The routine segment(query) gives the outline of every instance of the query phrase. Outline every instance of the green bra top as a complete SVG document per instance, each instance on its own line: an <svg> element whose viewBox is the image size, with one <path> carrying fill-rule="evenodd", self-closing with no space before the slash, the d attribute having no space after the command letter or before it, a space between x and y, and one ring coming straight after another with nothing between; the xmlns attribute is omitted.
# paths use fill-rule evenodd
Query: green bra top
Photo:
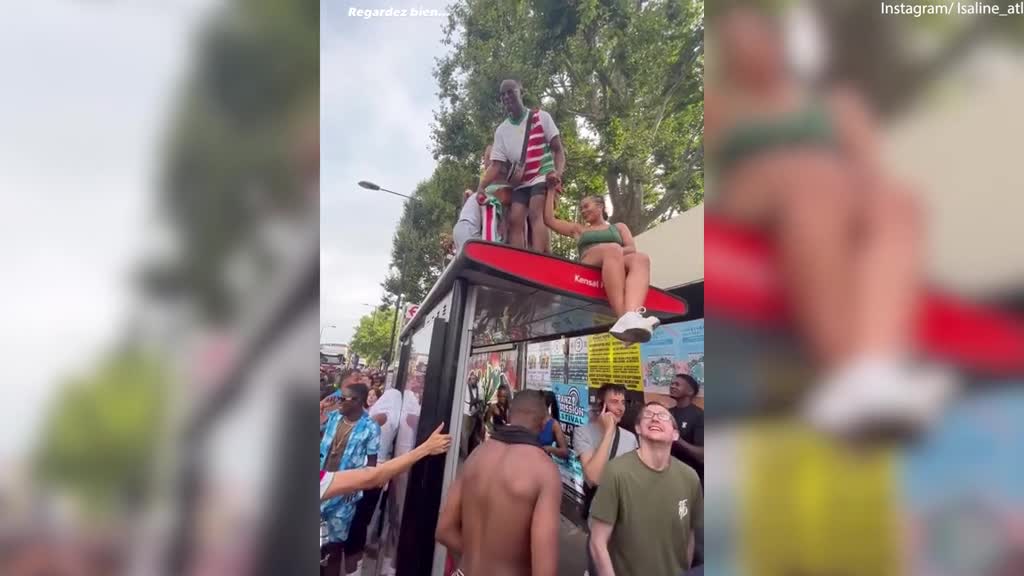
<svg viewBox="0 0 1024 576"><path fill-rule="evenodd" d="M614 243L622 246L623 242L622 237L616 225L610 223L606 229L598 230L589 230L584 232L579 236L578 243L578 249L580 256L590 247L597 244L608 243Z"/></svg>
<svg viewBox="0 0 1024 576"><path fill-rule="evenodd" d="M820 100L816 100L798 110L769 120L749 120L738 123L726 134L715 158L716 171L721 173L758 154L772 149L798 147L818 147L831 148L836 145L836 137L834 127L824 102Z"/></svg>

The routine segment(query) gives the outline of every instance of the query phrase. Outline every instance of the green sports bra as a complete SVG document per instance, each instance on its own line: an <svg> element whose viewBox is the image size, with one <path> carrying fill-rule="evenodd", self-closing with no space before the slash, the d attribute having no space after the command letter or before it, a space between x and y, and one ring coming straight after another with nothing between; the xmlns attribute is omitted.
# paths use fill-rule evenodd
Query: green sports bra
<svg viewBox="0 0 1024 576"><path fill-rule="evenodd" d="M818 147L831 148L836 145L836 137L834 127L825 103L820 100L816 100L798 110L769 120L749 120L738 123L726 134L715 160L716 171L721 173L735 166L744 160L768 150L791 147Z"/></svg>
<svg viewBox="0 0 1024 576"><path fill-rule="evenodd" d="M623 246L623 239L616 225L610 223L606 229L598 230L589 230L582 233L578 239L578 251L581 257L585 251L593 245L605 243L613 243Z"/></svg>

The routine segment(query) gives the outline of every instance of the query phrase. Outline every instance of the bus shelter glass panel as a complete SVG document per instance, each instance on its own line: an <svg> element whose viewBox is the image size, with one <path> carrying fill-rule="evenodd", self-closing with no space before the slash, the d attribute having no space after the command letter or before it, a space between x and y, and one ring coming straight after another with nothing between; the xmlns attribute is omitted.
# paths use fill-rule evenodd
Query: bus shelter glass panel
<svg viewBox="0 0 1024 576"><path fill-rule="evenodd" d="M596 326L613 324L616 319L608 307L586 300L556 293L527 288L522 286L505 286L499 287L479 286L474 321L473 346L485 346L504 343L549 338L563 334L587 330Z"/></svg>
<svg viewBox="0 0 1024 576"><path fill-rule="evenodd" d="M426 322L411 338L404 380L402 384L403 398L400 420L393 453L397 457L407 453L415 447L417 431L423 394L425 376L430 358L429 354L433 330L433 319ZM394 574L400 530L409 478L409 472L405 472L392 480L389 485L381 548L381 561L379 574L384 575Z"/></svg>

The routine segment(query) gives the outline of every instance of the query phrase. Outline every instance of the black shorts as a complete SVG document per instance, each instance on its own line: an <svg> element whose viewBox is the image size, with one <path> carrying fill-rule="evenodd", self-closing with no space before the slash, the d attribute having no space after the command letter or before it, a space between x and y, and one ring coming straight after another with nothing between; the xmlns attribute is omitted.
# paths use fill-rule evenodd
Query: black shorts
<svg viewBox="0 0 1024 576"><path fill-rule="evenodd" d="M362 497L356 504L357 508L350 527L347 539L343 544L345 554L355 554L363 552L366 543L368 528L379 500L381 489L365 490Z"/></svg>
<svg viewBox="0 0 1024 576"><path fill-rule="evenodd" d="M544 181L529 187L525 187L514 190L512 194L512 203L516 203L528 205L532 197L546 195L547 191L547 183Z"/></svg>

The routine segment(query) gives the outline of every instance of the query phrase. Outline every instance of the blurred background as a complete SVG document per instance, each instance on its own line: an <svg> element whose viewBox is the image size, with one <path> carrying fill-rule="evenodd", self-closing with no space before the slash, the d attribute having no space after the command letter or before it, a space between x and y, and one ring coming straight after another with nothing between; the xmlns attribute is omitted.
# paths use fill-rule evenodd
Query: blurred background
<svg viewBox="0 0 1024 576"><path fill-rule="evenodd" d="M286 448L296 434L307 433L304 444L314 446L317 368L311 351L317 336L319 135L318 3L305 0L172 0L154 3L44 0L0 6L0 66L6 72L0 99L0 253L7 272L0 309L5 374L0 412L0 574L220 574L315 569L316 504L312 488L291 493L290 469L317 467L313 450L306 461ZM288 515L306 510L306 532L292 530Z"/></svg>
<svg viewBox="0 0 1024 576"><path fill-rule="evenodd" d="M316 454L287 449L316 443L313 344L319 329L319 5L306 0L170 0L154 3L36 0L0 6L0 66L6 73L0 97L0 258L7 270L0 305L5 376L0 411L0 574L163 574L306 573L315 570L313 490L294 469L315 469ZM757 406L727 397L744 366L782 390L807 370L790 341L778 334L722 324L716 335L708 311L708 418L728 401L739 407L708 431L706 573L711 574L1024 574L1023 376L960 368L970 387L938 429L913 448L852 453L808 434L788 419L763 419ZM917 182L927 207L928 273L936 285L1017 325L1024 310L1024 242L1020 241L1019 135L1024 132L1024 60L1021 16L884 16L878 2L776 0L764 3L784 17L793 69L811 79L850 81L880 113L887 168ZM714 28L706 33L709 79L714 77ZM716 0L706 6L709 19L729 2ZM976 3L1008 11L1013 2ZM466 146L461 155L470 163L478 146ZM703 184L712 199L714 180Z"/></svg>
<svg viewBox="0 0 1024 576"><path fill-rule="evenodd" d="M1024 126L1024 46L1020 41L1024 20L1014 2L953 3L950 15L927 15L939 2L870 2L781 0L707 3L707 87L722 74L715 19L736 4L754 5L777 17L785 38L789 69L809 85L825 88L841 85L858 93L878 115L884 168L916 185L926 232L924 267L930 288L986 326L974 339L951 346L971 353L930 357L953 371L964 390L934 428L911 445L850 447L812 433L789 415L812 380L812 369L792 331L750 323L713 304L717 281L707 282L706 401L708 422L706 573L768 575L831 574L999 575L1024 573L1024 459L1020 458L1024 435L1024 244L1016 240L1024 201L1021 195L1017 139ZM929 328L941 348L971 330L959 317L933 318ZM722 262L709 239L704 261L718 279L738 261ZM713 207L718 192L712 171L706 176L706 196ZM994 358L1002 353L1002 364L966 361L965 356ZM886 14L887 7L899 5L907 15Z"/></svg>

